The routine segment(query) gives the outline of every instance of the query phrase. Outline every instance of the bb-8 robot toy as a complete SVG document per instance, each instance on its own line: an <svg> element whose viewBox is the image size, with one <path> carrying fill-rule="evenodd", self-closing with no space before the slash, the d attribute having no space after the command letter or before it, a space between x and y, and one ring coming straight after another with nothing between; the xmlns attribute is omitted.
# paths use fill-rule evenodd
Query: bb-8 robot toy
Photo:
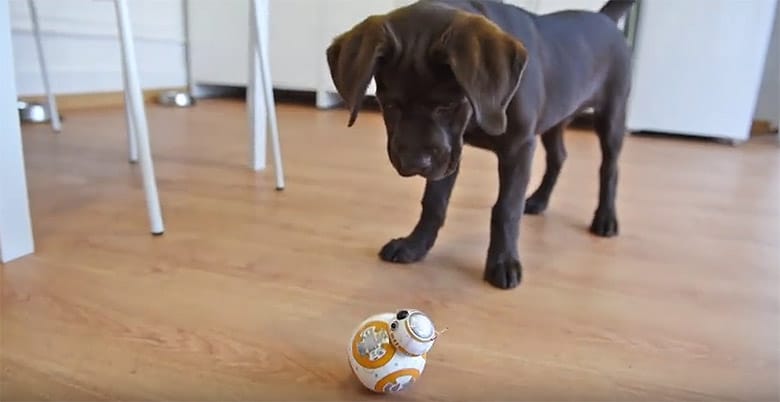
<svg viewBox="0 0 780 402"><path fill-rule="evenodd" d="M419 310L407 309L391 313L380 313L367 318L354 330L348 349L348 360L354 374L365 387L377 393L395 393L406 389L419 379L425 367L428 352L431 348L438 334L430 318Z"/></svg>

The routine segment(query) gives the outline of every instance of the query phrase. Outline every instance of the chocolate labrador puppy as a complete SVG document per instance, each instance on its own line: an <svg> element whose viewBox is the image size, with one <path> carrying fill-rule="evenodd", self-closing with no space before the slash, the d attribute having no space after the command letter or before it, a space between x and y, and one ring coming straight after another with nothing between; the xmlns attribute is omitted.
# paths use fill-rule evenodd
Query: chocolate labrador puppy
<svg viewBox="0 0 780 402"><path fill-rule="evenodd" d="M421 260L432 247L445 220L449 200L459 169L463 144L493 151L498 159L499 191L492 212L484 279L497 288L514 288L521 282L521 265L518 249L518 236L521 214L539 214L545 210L566 155L563 139L564 127L581 111L592 106L602 153L599 200L589 231L604 238L618 234L615 204L618 158L624 137L626 104L630 89L630 50L616 23L628 10L634 1L610 0L599 12L567 11L537 15L498 1L423 0L383 15L370 16L333 40L326 53L333 82L350 112L348 126L353 126L371 78L375 78L377 95L387 132L387 151L392 164L401 177L420 176L426 179L420 219L408 236L391 240L380 250L381 259L402 264ZM534 193L525 200L537 133L546 151L546 169L541 183Z"/></svg>

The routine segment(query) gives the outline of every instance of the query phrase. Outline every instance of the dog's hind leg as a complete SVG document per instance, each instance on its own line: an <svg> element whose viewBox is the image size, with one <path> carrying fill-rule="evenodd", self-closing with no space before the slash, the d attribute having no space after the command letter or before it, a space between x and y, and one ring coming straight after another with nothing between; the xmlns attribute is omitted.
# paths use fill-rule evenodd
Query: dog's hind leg
<svg viewBox="0 0 780 402"><path fill-rule="evenodd" d="M546 168L540 185L526 201L524 212L526 214L540 214L547 208L551 194L555 185L567 155L563 137L565 129L569 121L567 120L553 127L541 135L541 141L544 147L546 155Z"/></svg>
<svg viewBox="0 0 780 402"><path fill-rule="evenodd" d="M621 99L596 112L595 129L598 136L602 155L602 159L599 172L599 195L598 204L589 230L594 234L603 237L611 237L617 235L619 231L615 204L618 175L618 159L621 152L626 129L625 125L626 113L626 107L625 100Z"/></svg>

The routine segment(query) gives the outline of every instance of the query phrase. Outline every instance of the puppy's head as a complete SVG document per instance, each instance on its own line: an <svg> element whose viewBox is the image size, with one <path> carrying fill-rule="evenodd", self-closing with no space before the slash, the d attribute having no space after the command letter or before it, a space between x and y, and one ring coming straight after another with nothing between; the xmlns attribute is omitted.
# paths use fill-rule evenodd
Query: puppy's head
<svg viewBox="0 0 780 402"><path fill-rule="evenodd" d="M445 177L455 171L460 160L464 130L473 122L487 134L496 136L504 133L507 125L506 109L517 90L526 62L527 52L523 45L484 17L448 8L439 8L420 3L383 15L370 16L346 32L336 37L327 50L327 58L334 85L350 111L349 126L353 126L371 78L375 79L378 99L387 131L387 150L391 162L401 176L417 175L434 180Z"/></svg>

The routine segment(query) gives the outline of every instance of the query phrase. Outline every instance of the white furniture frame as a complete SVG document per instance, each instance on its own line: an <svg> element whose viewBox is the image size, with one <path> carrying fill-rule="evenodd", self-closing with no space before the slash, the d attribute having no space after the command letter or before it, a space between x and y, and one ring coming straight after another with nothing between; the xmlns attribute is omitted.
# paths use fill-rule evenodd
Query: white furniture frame
<svg viewBox="0 0 780 402"><path fill-rule="evenodd" d="M275 168L276 188L279 192L285 188L285 184L278 129L269 56L269 35L268 31L269 19L269 7L268 0L250 0L250 11L249 58L249 68L250 74L247 89L247 102L251 139L251 156L250 161L252 168L256 171L264 169L266 164L266 145L270 135Z"/></svg>
<svg viewBox="0 0 780 402"><path fill-rule="evenodd" d="M0 28L0 81L5 83L0 100L0 129L2 129L0 167L0 260L4 263L33 252L34 245L24 165L20 123L15 104L16 91L10 30L9 3L4 1L0 6ZM129 127L128 132L131 160L140 162L151 232L155 235L164 234L164 227L151 154L147 122L140 85L127 0L113 0L116 15L121 47L124 88ZM62 131L58 108L52 91L40 33L37 11L34 0L28 0L39 61L54 131Z"/></svg>
<svg viewBox="0 0 780 402"><path fill-rule="evenodd" d="M122 74L126 117L129 158L130 162L140 164L151 233L155 235L162 235L165 231L152 159L148 125L140 83L135 47L127 0L113 0L120 43L122 62ZM61 132L61 125L59 113L55 97L52 90L41 37L37 11L34 0L27 0L30 12L41 74L47 97L53 131Z"/></svg>
<svg viewBox="0 0 780 402"><path fill-rule="evenodd" d="M20 124L16 103L16 90L9 8L8 1L0 1L0 263L4 263L34 252L34 242L30 214Z"/></svg>
<svg viewBox="0 0 780 402"><path fill-rule="evenodd" d="M41 38L38 14L34 0L27 0L29 10L32 22L34 37L43 84L47 98L52 127L55 132L61 132L61 123L56 100L50 85L50 76L46 61Z"/></svg>
<svg viewBox="0 0 780 402"><path fill-rule="evenodd" d="M0 1L0 82L6 83L0 89L0 262L4 263L34 252L34 243L27 190L19 117L16 111L16 92L9 10L9 3ZM247 101L251 140L250 165L253 170L263 170L266 163L266 143L270 137L275 166L276 190L284 190L285 184L268 49L268 0L251 0L250 30L249 41L251 75ZM164 234L164 225L151 154L148 125L142 95L127 0L113 0L121 45L122 69L129 161L140 164L151 232L156 235ZM41 38L37 9L34 0L27 0L32 21L37 53L50 113L52 127L55 132L62 131L58 107L50 83L50 77Z"/></svg>
<svg viewBox="0 0 780 402"><path fill-rule="evenodd" d="M128 125L129 148L131 162L136 156L140 163L152 235L163 235L164 227L151 154L147 120L140 83L130 18L126 0L114 0L120 39L123 68L124 88L126 108L129 112ZM135 151L139 155L134 155Z"/></svg>

